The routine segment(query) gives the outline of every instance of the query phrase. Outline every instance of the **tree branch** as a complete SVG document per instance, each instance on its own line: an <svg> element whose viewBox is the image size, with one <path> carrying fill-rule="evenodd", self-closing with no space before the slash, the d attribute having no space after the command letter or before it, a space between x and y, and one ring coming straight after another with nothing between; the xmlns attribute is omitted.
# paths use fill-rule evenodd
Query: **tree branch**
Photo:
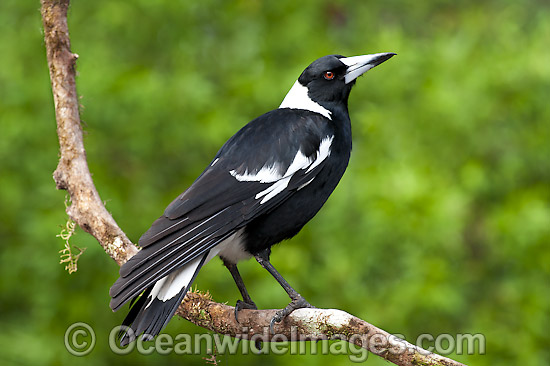
<svg viewBox="0 0 550 366"><path fill-rule="evenodd" d="M54 100L57 125L57 132L59 139L61 156L56 170L53 175L57 188L67 190L70 196L71 203L67 208L67 212L70 218L78 224L81 228L95 237L111 257L120 265L133 255L137 253L137 249L118 226L109 212L105 208L93 183L86 159L79 113L79 107L75 79L75 65L78 55L71 52L69 33L67 23L67 12L70 0L43 0L41 8L47 57Z"/></svg>
<svg viewBox="0 0 550 366"><path fill-rule="evenodd" d="M104 205L94 185L87 163L83 140L75 78L75 65L78 55L71 53L67 19L69 0L41 0L41 7L48 64L50 72L61 155L58 166L53 175L57 188L68 191L71 201L66 212L81 228L95 237L107 253L120 265L139 251L119 227ZM287 340L316 340L337 338L348 341L398 365L463 365L455 361L424 350L409 343L398 339L365 321L339 310L329 309L300 309L295 311L280 324L276 324L274 336L268 331L270 321L276 310L242 310L239 314L240 323L236 323L233 307L213 302L208 295L189 292L178 310L177 314L197 325L218 333L240 338L261 340L265 342Z"/></svg>

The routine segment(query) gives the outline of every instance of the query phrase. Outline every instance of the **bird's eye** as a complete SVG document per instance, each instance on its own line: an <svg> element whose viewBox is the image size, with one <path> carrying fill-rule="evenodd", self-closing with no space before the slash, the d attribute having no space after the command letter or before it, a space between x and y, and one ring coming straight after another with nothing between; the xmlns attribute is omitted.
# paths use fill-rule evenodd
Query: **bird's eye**
<svg viewBox="0 0 550 366"><path fill-rule="evenodd" d="M324 73L323 76L326 80L330 80L334 79L335 75L333 72L329 71L328 71Z"/></svg>

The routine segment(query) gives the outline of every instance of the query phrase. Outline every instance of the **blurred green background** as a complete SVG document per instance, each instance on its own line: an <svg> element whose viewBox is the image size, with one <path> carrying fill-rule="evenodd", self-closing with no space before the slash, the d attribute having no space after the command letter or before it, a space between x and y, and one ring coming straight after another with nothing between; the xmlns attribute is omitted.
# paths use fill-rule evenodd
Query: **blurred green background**
<svg viewBox="0 0 550 366"><path fill-rule="evenodd" d="M413 341L421 334L483 334L486 339L486 355L448 355L471 365L519 364L537 365L550 364L550 4L546 1L344 1L148 1L73 1L69 16L73 52L79 53L77 85L81 100L88 161L100 195L122 228L135 242L171 200L195 179L226 139L251 119L277 106L304 67L319 56L336 53L350 55L390 51L399 54L359 80L349 100L355 146L348 171L323 210L296 238L273 251L273 264L313 305L342 309ZM118 275L118 267L90 236L79 230L70 243L87 249L80 259L78 271L70 276L58 262L64 242L56 236L66 224L65 192L56 190L51 176L58 161L58 145L38 1L3 0L0 4L0 357L1 365L205 364L206 350L200 355L115 355L108 349L108 333L126 314L110 312L108 290ZM253 298L261 308L283 307L289 301L284 291L253 260L239 266ZM238 355L218 355L221 365L351 364L344 355ZM209 290L216 301L232 304L240 297L229 274L217 259L202 271L196 283L200 290ZM68 353L63 344L64 331L74 322L90 323L97 335L97 346L88 356L77 358ZM206 332L176 317L164 331L169 334ZM367 365L384 365L386 361L370 356Z"/></svg>

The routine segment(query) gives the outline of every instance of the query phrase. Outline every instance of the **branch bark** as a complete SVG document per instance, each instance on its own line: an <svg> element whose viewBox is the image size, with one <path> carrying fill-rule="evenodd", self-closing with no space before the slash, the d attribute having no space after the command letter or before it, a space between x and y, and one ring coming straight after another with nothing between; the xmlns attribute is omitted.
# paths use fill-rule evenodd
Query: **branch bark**
<svg viewBox="0 0 550 366"><path fill-rule="evenodd" d="M93 183L86 159L79 112L79 105L75 80L75 65L78 55L71 52L67 18L69 0L43 0L41 8L47 57L54 100L57 125L57 132L59 139L61 156L56 170L53 175L57 189L67 190L70 196L71 202L67 209L67 213L81 228L95 237L109 255L120 265L136 253L137 249L118 226L103 204Z"/></svg>
<svg viewBox="0 0 550 366"><path fill-rule="evenodd" d="M94 185L87 163L83 140L75 78L75 63L79 56L71 52L67 16L70 0L41 0L41 7L47 56L53 93L61 158L53 175L57 189L66 190L70 196L71 203L67 208L67 213L81 228L95 237L107 253L120 265L136 253L138 249L127 237L106 209ZM332 339L336 338L350 342L398 365L434 365L457 366L462 364L418 347L397 338L365 321L340 310L328 309L300 309L295 311L281 323L276 325L274 336L269 331L269 323L276 310L243 310L239 314L240 323L236 323L233 307L215 302L207 295L199 293L189 293L181 304L177 314L197 325L217 333L246 339L259 340L266 342Z"/></svg>

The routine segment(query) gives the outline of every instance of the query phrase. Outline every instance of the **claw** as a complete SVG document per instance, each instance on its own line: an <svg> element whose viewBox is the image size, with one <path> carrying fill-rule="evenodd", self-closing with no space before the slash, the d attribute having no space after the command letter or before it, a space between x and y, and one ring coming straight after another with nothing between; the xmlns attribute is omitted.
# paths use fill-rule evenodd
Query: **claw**
<svg viewBox="0 0 550 366"><path fill-rule="evenodd" d="M298 297L294 298L285 308L278 311L276 313L273 317L270 322L270 332L273 336L275 334L274 329L275 323L279 323L290 314L295 310L303 308L316 308L310 304L299 294Z"/></svg>
<svg viewBox="0 0 550 366"><path fill-rule="evenodd" d="M257 307L254 302L248 303L241 300L238 300L235 306L235 312L234 310L235 316L235 320L236 318L237 323L240 323L238 317L238 312L241 310L246 309L257 310Z"/></svg>
<svg viewBox="0 0 550 366"><path fill-rule="evenodd" d="M271 319L269 327L270 330L270 334L273 335L275 334L274 330L274 326L276 322L280 322L282 320L278 318L277 314Z"/></svg>

